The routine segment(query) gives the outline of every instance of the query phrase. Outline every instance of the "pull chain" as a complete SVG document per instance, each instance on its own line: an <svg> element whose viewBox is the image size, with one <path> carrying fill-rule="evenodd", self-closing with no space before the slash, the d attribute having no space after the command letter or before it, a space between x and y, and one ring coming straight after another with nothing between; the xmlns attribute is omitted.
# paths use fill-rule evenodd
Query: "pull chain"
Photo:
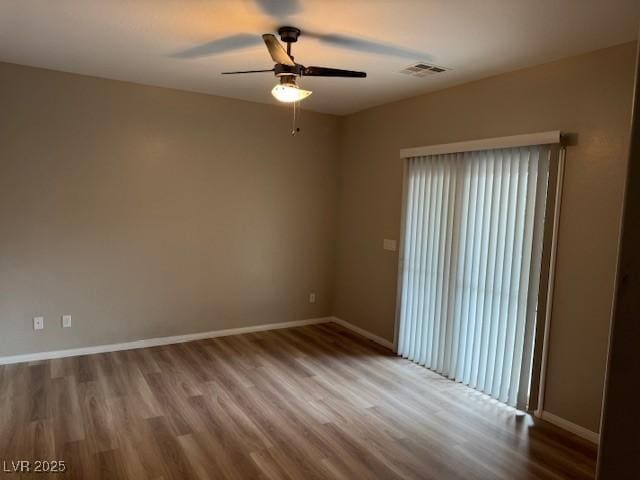
<svg viewBox="0 0 640 480"><path fill-rule="evenodd" d="M291 135L295 137L296 133L300 131L300 128L296 126L297 116L298 102L293 102L293 119Z"/></svg>

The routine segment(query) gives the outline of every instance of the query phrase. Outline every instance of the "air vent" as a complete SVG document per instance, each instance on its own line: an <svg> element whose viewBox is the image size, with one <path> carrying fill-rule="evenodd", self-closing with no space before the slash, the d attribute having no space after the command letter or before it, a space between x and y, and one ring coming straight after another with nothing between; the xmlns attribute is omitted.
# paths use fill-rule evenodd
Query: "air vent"
<svg viewBox="0 0 640 480"><path fill-rule="evenodd" d="M447 68L430 64L424 62L420 62L409 66L398 72L407 75L417 77L423 77L432 75L444 72L450 70Z"/></svg>

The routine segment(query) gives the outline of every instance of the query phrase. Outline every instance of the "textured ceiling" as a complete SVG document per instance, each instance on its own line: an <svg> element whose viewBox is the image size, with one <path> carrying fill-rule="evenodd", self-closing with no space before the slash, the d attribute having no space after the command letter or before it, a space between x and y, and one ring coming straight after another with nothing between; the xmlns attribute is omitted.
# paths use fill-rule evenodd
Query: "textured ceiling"
<svg viewBox="0 0 640 480"><path fill-rule="evenodd" d="M304 78L302 84L315 93L303 103L305 108L339 115L445 87L634 40L640 19L640 1L634 0L318 0L3 0L0 4L0 61L8 62L269 103L274 103L269 91L276 81L270 73L230 77L218 75L225 70L272 68L272 63L259 36L287 23L304 31L293 52L299 63L368 71L367 79ZM397 71L417 61L427 61L452 69L446 73L420 78L404 76ZM198 46L213 54L198 57Z"/></svg>

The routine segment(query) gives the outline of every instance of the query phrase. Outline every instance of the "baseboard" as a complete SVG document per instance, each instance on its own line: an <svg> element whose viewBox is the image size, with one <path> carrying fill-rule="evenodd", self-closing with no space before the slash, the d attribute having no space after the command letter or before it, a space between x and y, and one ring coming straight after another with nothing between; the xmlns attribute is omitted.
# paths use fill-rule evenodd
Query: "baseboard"
<svg viewBox="0 0 640 480"><path fill-rule="evenodd" d="M335 317L330 317L330 320L367 338L378 344L383 346L394 351L394 347L393 343L385 339L359 327L345 320Z"/></svg>
<svg viewBox="0 0 640 480"><path fill-rule="evenodd" d="M330 322L334 321L332 317L317 318L294 321L275 323L197 333L173 336L145 339L121 343L76 348L54 351L31 353L0 357L0 365L5 364L28 362L109 352L158 346L192 341L197 340L220 337L263 331L296 327Z"/></svg>
<svg viewBox="0 0 640 480"><path fill-rule="evenodd" d="M546 411L536 412L535 416L555 425L595 444L599 444L600 437L599 433L594 432L588 429Z"/></svg>

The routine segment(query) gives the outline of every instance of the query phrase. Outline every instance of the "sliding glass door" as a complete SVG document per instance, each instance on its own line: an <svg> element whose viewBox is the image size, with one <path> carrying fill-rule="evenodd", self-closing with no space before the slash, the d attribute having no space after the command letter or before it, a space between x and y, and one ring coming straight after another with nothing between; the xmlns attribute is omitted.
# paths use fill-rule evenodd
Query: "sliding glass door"
<svg viewBox="0 0 640 480"><path fill-rule="evenodd" d="M527 403L531 373L549 169L550 146L534 146L415 157L406 159L404 216L400 277L398 354L483 392L505 403L523 409Z"/></svg>

